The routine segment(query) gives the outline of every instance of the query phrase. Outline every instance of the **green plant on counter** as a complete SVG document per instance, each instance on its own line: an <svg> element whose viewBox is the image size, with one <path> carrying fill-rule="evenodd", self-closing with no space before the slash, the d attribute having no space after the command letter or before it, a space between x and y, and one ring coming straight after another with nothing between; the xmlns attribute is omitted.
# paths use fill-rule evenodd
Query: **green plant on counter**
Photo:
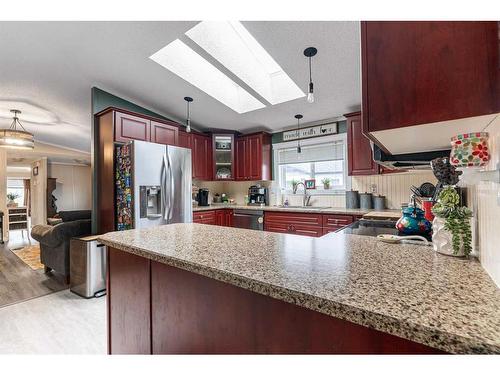
<svg viewBox="0 0 500 375"><path fill-rule="evenodd" d="M297 184L301 181L293 179L291 181L292 189L295 193L296 189Z"/></svg>
<svg viewBox="0 0 500 375"><path fill-rule="evenodd" d="M330 188L331 180L331 179L326 177L321 180L323 185L324 189L328 189Z"/></svg>
<svg viewBox="0 0 500 375"><path fill-rule="evenodd" d="M432 210L434 214L438 217L445 219L445 228L451 232L452 236L452 243L454 254L459 254L461 243L463 246L464 253L467 257L472 250L472 238L470 220L472 213L470 209L464 206L460 206L460 197L456 190L451 186L446 186L439 194L438 201L434 206Z"/></svg>
<svg viewBox="0 0 500 375"><path fill-rule="evenodd" d="M7 193L7 198L9 201L13 201L20 196L16 193Z"/></svg>

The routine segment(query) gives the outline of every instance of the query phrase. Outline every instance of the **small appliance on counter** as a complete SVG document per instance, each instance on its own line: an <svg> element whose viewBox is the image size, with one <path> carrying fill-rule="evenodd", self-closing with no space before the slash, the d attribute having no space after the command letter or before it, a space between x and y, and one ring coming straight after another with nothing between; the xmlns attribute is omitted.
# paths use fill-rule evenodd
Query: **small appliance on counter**
<svg viewBox="0 0 500 375"><path fill-rule="evenodd" d="M205 188L201 188L198 190L197 197L198 206L209 206L209 202L208 198L209 194L209 190Z"/></svg>
<svg viewBox="0 0 500 375"><path fill-rule="evenodd" d="M248 205L263 206L269 205L269 192L267 188L259 185L251 185L248 191L248 201L249 199Z"/></svg>

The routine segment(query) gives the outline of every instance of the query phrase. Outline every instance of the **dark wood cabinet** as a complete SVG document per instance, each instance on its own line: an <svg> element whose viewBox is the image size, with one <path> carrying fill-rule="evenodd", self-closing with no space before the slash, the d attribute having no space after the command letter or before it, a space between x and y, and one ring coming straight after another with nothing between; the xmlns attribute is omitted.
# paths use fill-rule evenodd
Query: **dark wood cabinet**
<svg viewBox="0 0 500 375"><path fill-rule="evenodd" d="M233 225L233 210L231 209L220 209L215 211L216 219L216 225L221 226L232 227Z"/></svg>
<svg viewBox="0 0 500 375"><path fill-rule="evenodd" d="M151 121L151 142L163 144L167 145L171 145L178 146L178 128L175 124L159 123L161 122Z"/></svg>
<svg viewBox="0 0 500 375"><path fill-rule="evenodd" d="M204 224L217 225L217 218L216 211L214 210L208 210L206 211L202 211L194 212L193 215L193 222L195 223Z"/></svg>
<svg viewBox="0 0 500 375"><path fill-rule="evenodd" d="M331 214L297 213L298 212L274 212L265 212L264 219L264 230L279 233L288 233L308 236L317 237L336 231L352 223L359 218L351 215Z"/></svg>
<svg viewBox="0 0 500 375"><path fill-rule="evenodd" d="M212 180L213 175L212 170L212 141L210 136L205 135L196 133L192 133L191 137L192 141L192 151L193 173L193 178L204 180Z"/></svg>
<svg viewBox="0 0 500 375"><path fill-rule="evenodd" d="M151 121L145 118L132 115L127 113L115 112L115 120L114 125L115 141L120 142L126 142L134 140L150 141L150 133Z"/></svg>
<svg viewBox="0 0 500 375"><path fill-rule="evenodd" d="M371 175L378 174L380 170L379 165L373 161L373 154L370 141L363 133L362 128L362 119L361 112L356 112L344 115L347 119L347 134L348 156L348 176L363 175Z"/></svg>
<svg viewBox="0 0 500 375"><path fill-rule="evenodd" d="M184 131L179 131L178 134L178 146L191 149L192 147L192 140L191 133L188 133Z"/></svg>
<svg viewBox="0 0 500 375"><path fill-rule="evenodd" d="M363 130L365 134L386 130L497 113L500 109L499 84L499 52L498 22L369 22L361 22L362 80L362 98ZM369 164L362 167L369 168Z"/></svg>
<svg viewBox="0 0 500 375"><path fill-rule="evenodd" d="M235 155L236 167L235 180L269 180L272 178L271 165L271 135L263 132L237 137L235 144Z"/></svg>

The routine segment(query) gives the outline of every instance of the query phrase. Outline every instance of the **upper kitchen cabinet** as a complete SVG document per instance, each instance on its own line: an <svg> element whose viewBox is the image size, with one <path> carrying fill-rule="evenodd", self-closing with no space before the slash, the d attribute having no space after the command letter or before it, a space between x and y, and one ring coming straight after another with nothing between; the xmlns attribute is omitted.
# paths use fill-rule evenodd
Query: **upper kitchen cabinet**
<svg viewBox="0 0 500 375"><path fill-rule="evenodd" d="M168 124L170 123L162 123L155 121L151 121L151 142L163 144L168 145L178 145L178 132L179 134L178 127L174 123Z"/></svg>
<svg viewBox="0 0 500 375"><path fill-rule="evenodd" d="M127 113L115 112L114 130L115 136L115 141L122 142L127 142L133 140L150 141L150 135L151 121L145 118L132 115Z"/></svg>
<svg viewBox="0 0 500 375"><path fill-rule="evenodd" d="M449 148L450 137L459 133L482 130L500 111L499 78L499 39L497 22L361 22L363 132L385 150L394 153L419 152Z"/></svg>
<svg viewBox="0 0 500 375"><path fill-rule="evenodd" d="M271 135L267 133L262 132L238 137L235 142L235 180L251 180L255 181L266 180L271 180Z"/></svg>
<svg viewBox="0 0 500 375"><path fill-rule="evenodd" d="M178 134L178 146L180 147L191 148L192 146L192 142L191 133L188 133L184 131L179 131Z"/></svg>
<svg viewBox="0 0 500 375"><path fill-rule="evenodd" d="M195 133L191 133L192 156L193 170L193 178L204 180L212 180L213 175L212 166L212 138L206 135Z"/></svg>
<svg viewBox="0 0 500 375"><path fill-rule="evenodd" d="M213 151L214 180L234 180L234 134L212 134L213 143L212 145Z"/></svg>
<svg viewBox="0 0 500 375"><path fill-rule="evenodd" d="M380 170L379 165L373 161L373 154L370 141L362 132L362 127L361 112L356 112L344 115L347 119L347 132L348 154L348 176L359 175L371 175L378 174Z"/></svg>

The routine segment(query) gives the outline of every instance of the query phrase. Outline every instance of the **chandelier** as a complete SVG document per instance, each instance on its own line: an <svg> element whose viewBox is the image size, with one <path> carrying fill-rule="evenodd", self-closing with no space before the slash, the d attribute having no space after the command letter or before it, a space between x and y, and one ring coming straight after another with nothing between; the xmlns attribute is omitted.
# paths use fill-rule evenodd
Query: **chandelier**
<svg viewBox="0 0 500 375"><path fill-rule="evenodd" d="M12 123L9 128L4 129L0 129L0 147L8 148L21 149L30 149L30 150L34 148L34 135L31 133L26 131L20 122L18 116L22 111L15 109L9 110L14 114Z"/></svg>

